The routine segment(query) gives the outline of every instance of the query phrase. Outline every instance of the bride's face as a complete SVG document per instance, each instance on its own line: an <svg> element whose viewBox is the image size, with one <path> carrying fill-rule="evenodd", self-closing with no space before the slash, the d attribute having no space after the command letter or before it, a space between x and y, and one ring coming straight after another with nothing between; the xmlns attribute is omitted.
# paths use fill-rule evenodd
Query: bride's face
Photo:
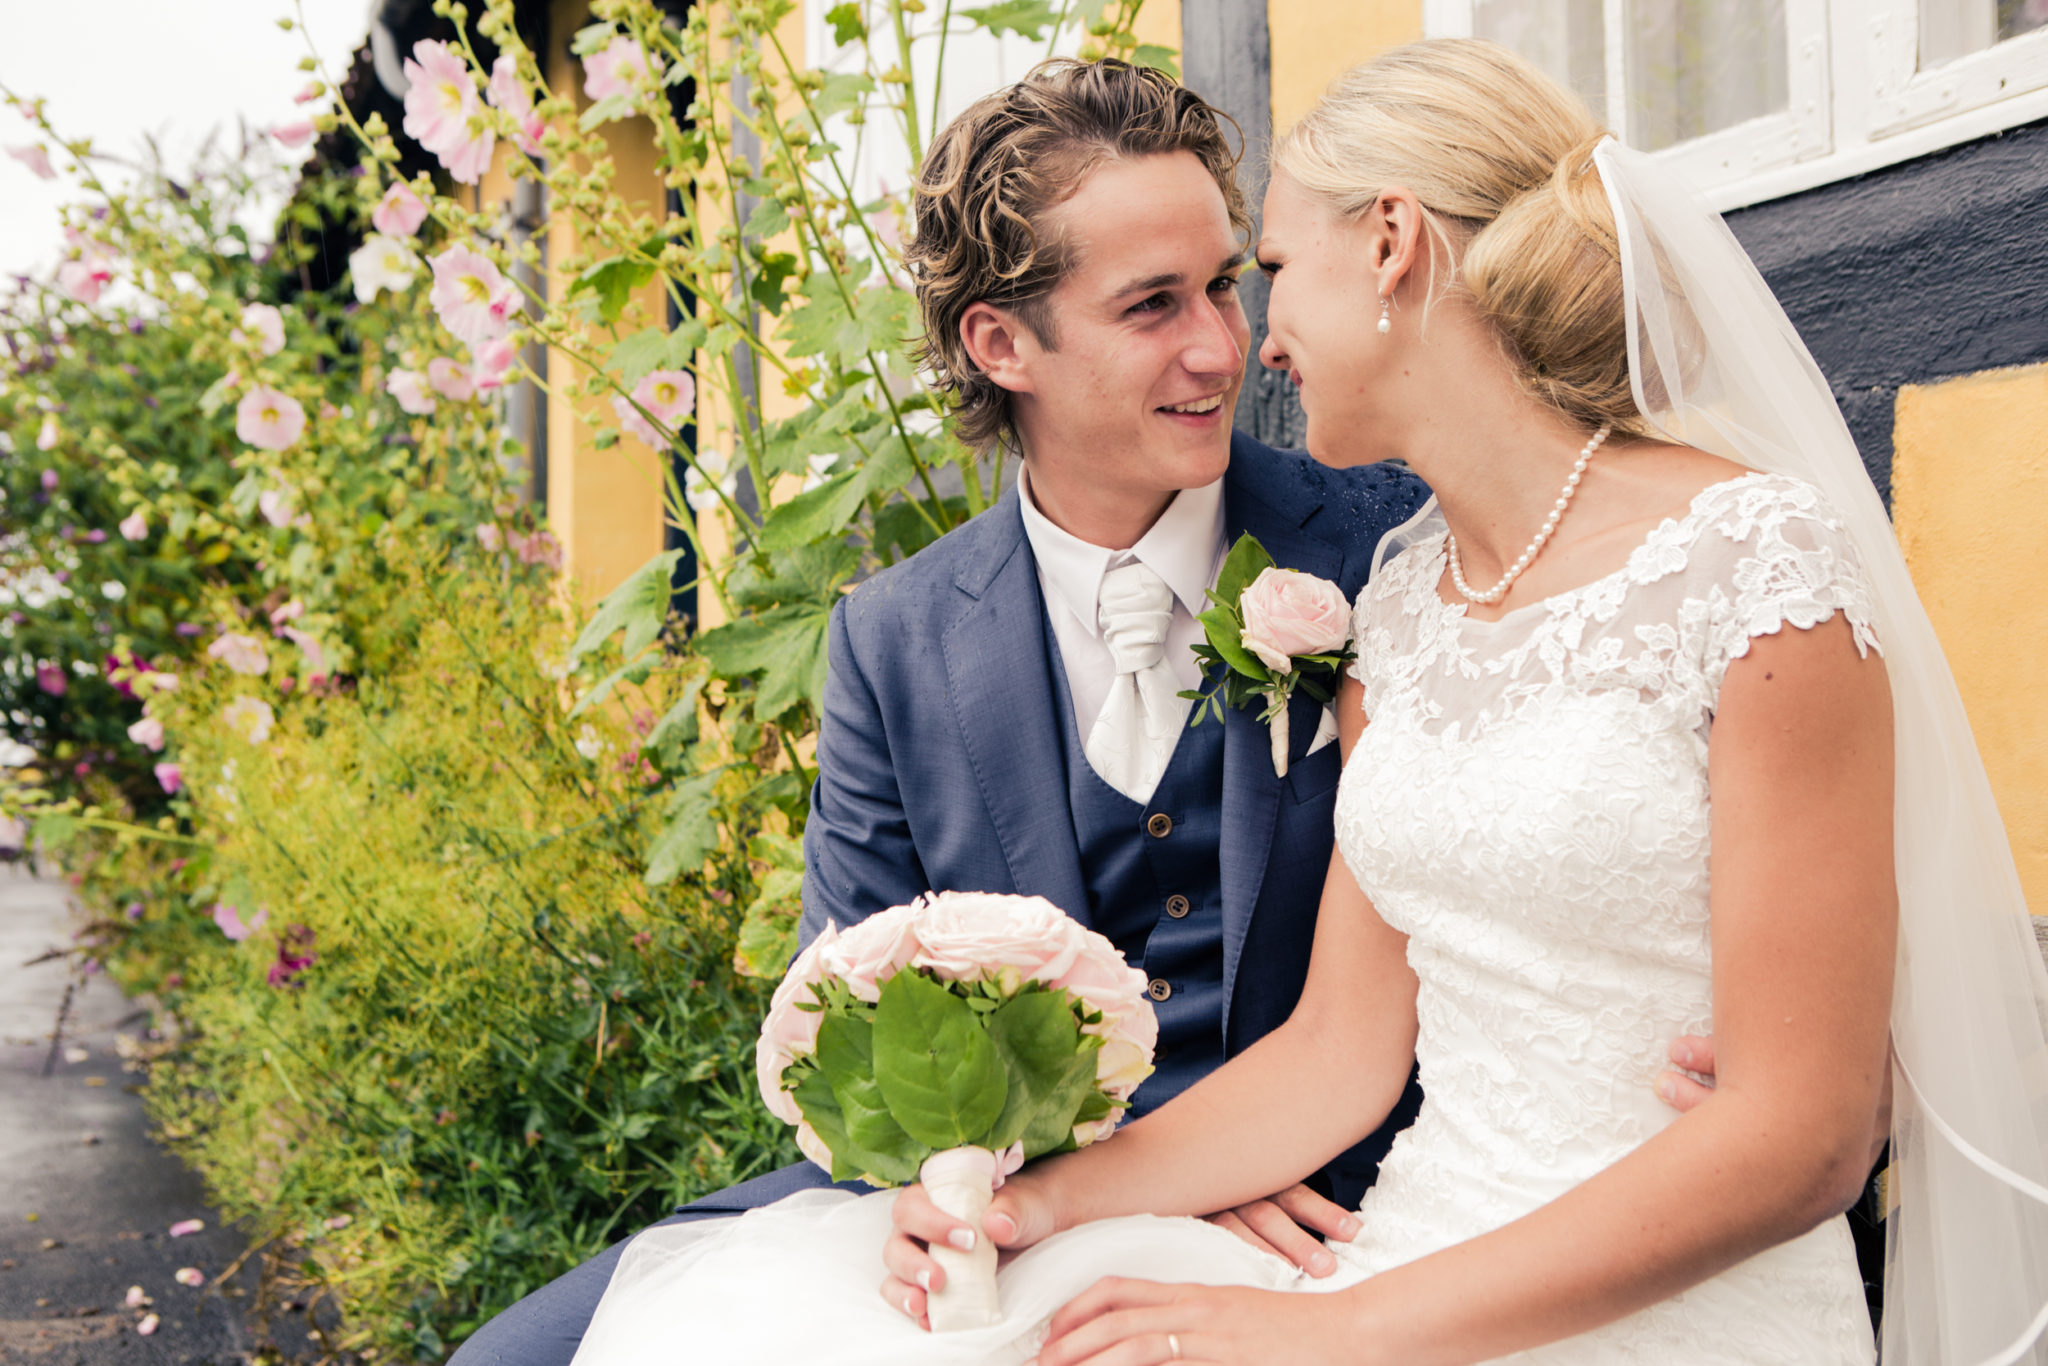
<svg viewBox="0 0 2048 1366"><path fill-rule="evenodd" d="M1364 226L1341 220L1283 173L1274 174L1266 199L1256 261L1269 277L1268 334L1259 355L1267 367L1285 372L1296 386L1307 418L1305 445L1320 462L1342 467L1379 459L1386 453L1372 437L1384 424L1383 383L1393 367L1395 348L1377 331L1380 309L1373 271L1374 242Z"/></svg>

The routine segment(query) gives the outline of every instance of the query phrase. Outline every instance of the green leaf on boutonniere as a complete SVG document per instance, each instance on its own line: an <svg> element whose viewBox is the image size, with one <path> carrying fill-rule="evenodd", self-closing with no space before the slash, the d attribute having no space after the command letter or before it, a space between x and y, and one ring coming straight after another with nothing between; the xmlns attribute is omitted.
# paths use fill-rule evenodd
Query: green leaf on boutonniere
<svg viewBox="0 0 2048 1366"><path fill-rule="evenodd" d="M1197 619L1203 625L1209 644L1224 664L1237 673L1263 683L1270 680L1270 672L1263 663L1242 644L1242 621L1232 599L1230 604L1220 604L1202 613Z"/></svg>
<svg viewBox="0 0 2048 1366"><path fill-rule="evenodd" d="M1233 546L1219 571L1215 587L1208 595L1212 601L1229 608L1233 620L1238 619L1237 604L1243 592L1265 569L1275 566L1274 560L1257 539L1244 533Z"/></svg>

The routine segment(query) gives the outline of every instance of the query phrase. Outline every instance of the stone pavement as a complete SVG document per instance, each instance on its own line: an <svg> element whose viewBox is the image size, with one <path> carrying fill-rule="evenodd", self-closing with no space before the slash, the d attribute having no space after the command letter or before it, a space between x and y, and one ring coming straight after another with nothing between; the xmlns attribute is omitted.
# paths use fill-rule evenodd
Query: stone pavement
<svg viewBox="0 0 2048 1366"><path fill-rule="evenodd" d="M147 1138L136 1072L123 1063L150 1024L103 976L81 976L67 956L34 961L50 950L68 947L78 923L61 882L34 876L24 865L0 865L0 1362L60 1366L111 1366L115 1363L233 1363L314 1359L299 1314L276 1326L282 1348L250 1329L244 1311L256 1284L255 1268L247 1266L222 1289L212 1283L245 1251L245 1241L206 1206L199 1178ZM173 1239L170 1227L193 1218L205 1221L203 1231ZM179 1284L175 1273L193 1267L207 1278L203 1288ZM150 1302L130 1307L131 1286ZM66 1015L61 1037L52 1042L60 1011Z"/></svg>

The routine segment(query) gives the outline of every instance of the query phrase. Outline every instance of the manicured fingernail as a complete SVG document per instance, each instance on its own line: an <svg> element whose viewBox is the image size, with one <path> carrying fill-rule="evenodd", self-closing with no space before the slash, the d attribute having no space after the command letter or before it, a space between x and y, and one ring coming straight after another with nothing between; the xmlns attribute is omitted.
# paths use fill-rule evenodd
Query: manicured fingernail
<svg viewBox="0 0 2048 1366"><path fill-rule="evenodd" d="M964 1228L954 1230L948 1234L948 1242L962 1252L970 1251L975 1247L976 1236L973 1230Z"/></svg>
<svg viewBox="0 0 2048 1366"><path fill-rule="evenodd" d="M1675 1086L1669 1078L1660 1077L1655 1084L1655 1089L1658 1096L1667 1103L1673 1103L1675 1099Z"/></svg>
<svg viewBox="0 0 2048 1366"><path fill-rule="evenodd" d="M1318 1276L1327 1276L1334 1271L1336 1265L1334 1257L1326 1251L1319 1251L1311 1256L1309 1269L1312 1274Z"/></svg>
<svg viewBox="0 0 2048 1366"><path fill-rule="evenodd" d="M931 1291L931 1285L932 1277L929 1269L922 1269L917 1272L915 1278L919 1286L928 1293Z"/></svg>
<svg viewBox="0 0 2048 1366"><path fill-rule="evenodd" d="M1346 1215L1340 1225L1339 1237L1347 1241L1354 1240L1362 1229L1362 1223L1356 1216Z"/></svg>
<svg viewBox="0 0 2048 1366"><path fill-rule="evenodd" d="M1689 1068L1693 1066L1694 1060L1693 1052L1689 1046L1681 1044L1674 1047L1673 1054L1674 1060L1681 1065Z"/></svg>
<svg viewBox="0 0 2048 1366"><path fill-rule="evenodd" d="M903 1308L905 1313L915 1321L919 1318L914 1305L913 1297L906 1296L903 1302Z"/></svg>

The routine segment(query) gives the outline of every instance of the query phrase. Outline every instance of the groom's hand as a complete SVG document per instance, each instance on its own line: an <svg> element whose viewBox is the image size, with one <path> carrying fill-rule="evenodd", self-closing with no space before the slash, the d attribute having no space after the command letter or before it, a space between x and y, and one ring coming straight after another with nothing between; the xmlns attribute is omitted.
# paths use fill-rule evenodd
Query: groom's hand
<svg viewBox="0 0 2048 1366"><path fill-rule="evenodd" d="M1361 1226L1357 1216L1299 1183L1271 1197L1208 1216L1208 1221L1232 1232L1254 1246L1290 1262L1313 1277L1326 1277L1336 1270L1336 1259L1315 1233L1347 1242L1355 1237Z"/></svg>
<svg viewBox="0 0 2048 1366"><path fill-rule="evenodd" d="M929 1331L928 1294L944 1289L945 1273L928 1250L933 1243L948 1244L965 1252L973 1249L975 1233L967 1224L937 1208L920 1183L902 1188L892 1208L892 1231L884 1249L883 1260L888 1273L880 1288L885 1300ZM983 1228L995 1246L1007 1253L1028 1247L1054 1232L1054 1215L1050 1203L1034 1192L1029 1177L1013 1177L993 1198L983 1217Z"/></svg>
<svg viewBox="0 0 2048 1366"><path fill-rule="evenodd" d="M1666 1103L1682 1113L1691 1110L1713 1094L1715 1074L1714 1044L1711 1036L1680 1036L1670 1047L1668 1058L1676 1066L1659 1074L1655 1082L1656 1093ZM1687 1073L1695 1073L1704 1078L1704 1082Z"/></svg>

